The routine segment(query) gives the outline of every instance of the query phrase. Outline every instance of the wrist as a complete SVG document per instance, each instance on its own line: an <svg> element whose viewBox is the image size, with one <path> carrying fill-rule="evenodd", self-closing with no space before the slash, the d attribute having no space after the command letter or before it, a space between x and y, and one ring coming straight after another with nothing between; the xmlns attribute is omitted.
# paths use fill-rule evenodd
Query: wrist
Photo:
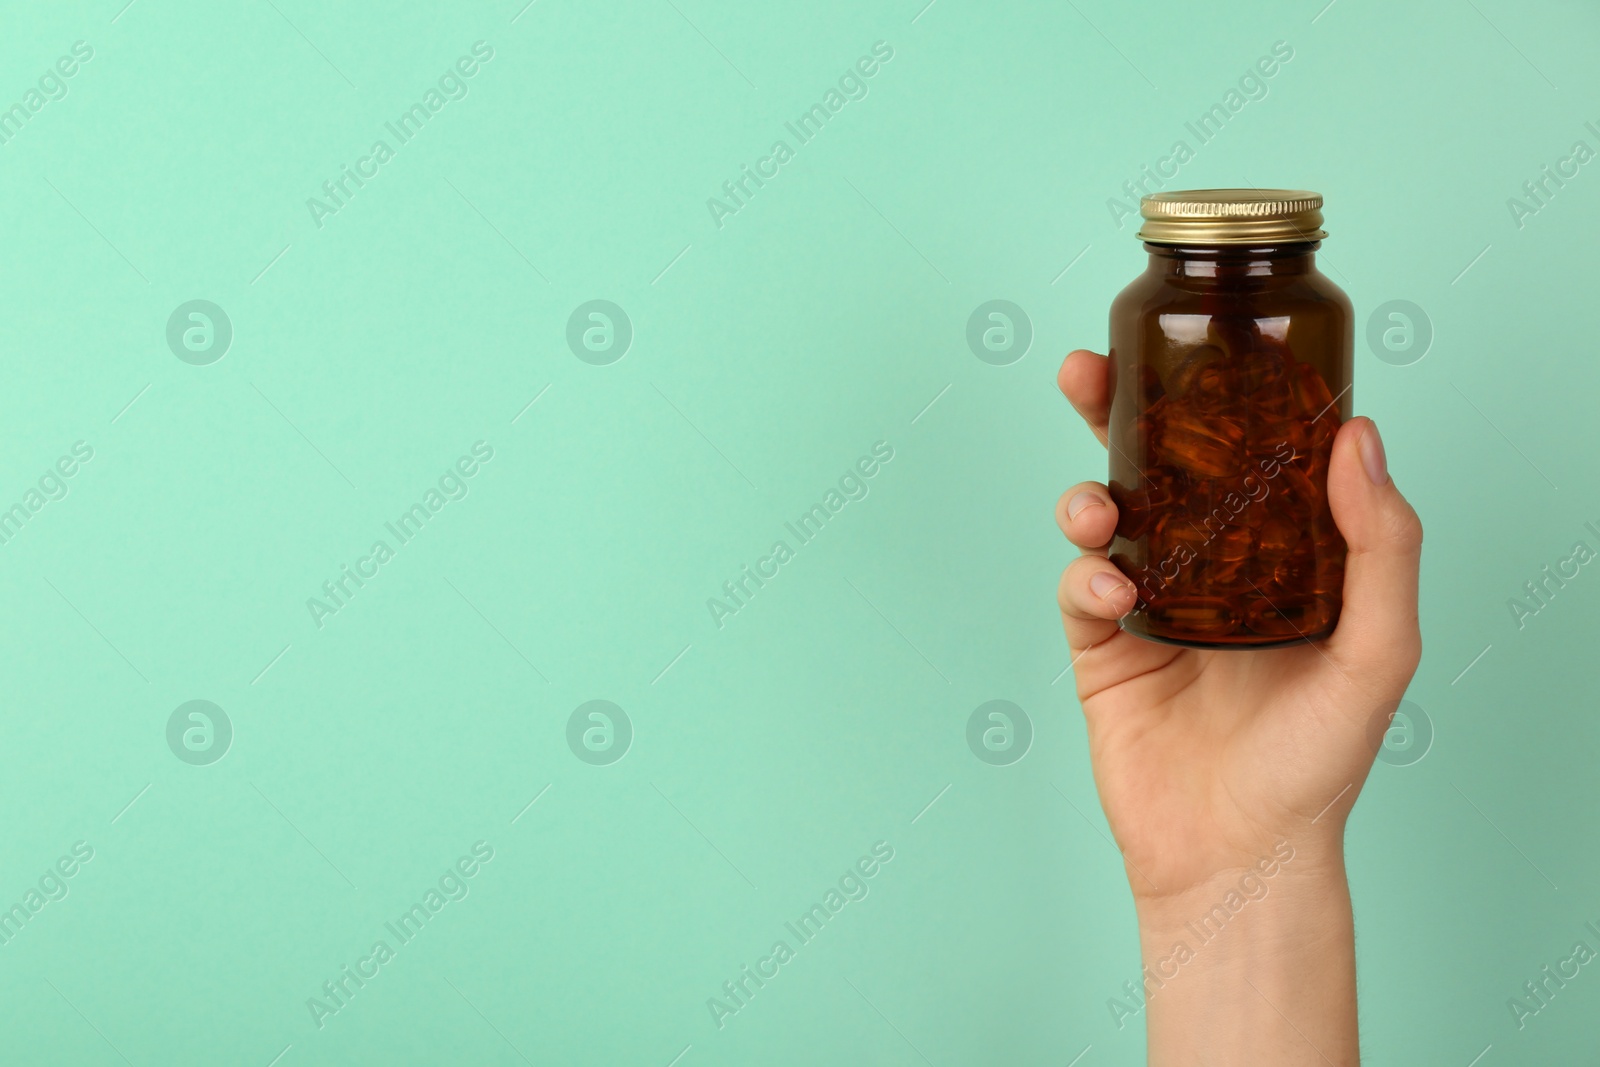
<svg viewBox="0 0 1600 1067"><path fill-rule="evenodd" d="M1141 929L1181 926L1220 905L1232 913L1241 913L1272 897L1286 898L1284 910L1327 897L1330 890L1346 891L1347 880L1341 838L1300 838L1292 841L1283 837L1257 848L1253 854L1241 853L1237 862L1216 869L1183 886L1160 889L1134 880L1134 902Z"/></svg>
<svg viewBox="0 0 1600 1067"><path fill-rule="evenodd" d="M1257 860L1213 875L1178 892L1137 901L1143 965L1142 974L1152 1065L1194 1061L1184 1056L1205 1049L1206 1062L1273 1062L1279 1064L1351 1064L1356 1062L1353 922L1342 852L1306 843L1298 848L1281 841Z"/></svg>
<svg viewBox="0 0 1600 1067"><path fill-rule="evenodd" d="M1315 860L1299 851L1288 859L1220 874L1183 892L1135 903L1146 973L1162 980L1204 955L1208 969L1235 963L1269 976L1305 953L1339 946L1352 937L1351 903L1342 857Z"/></svg>

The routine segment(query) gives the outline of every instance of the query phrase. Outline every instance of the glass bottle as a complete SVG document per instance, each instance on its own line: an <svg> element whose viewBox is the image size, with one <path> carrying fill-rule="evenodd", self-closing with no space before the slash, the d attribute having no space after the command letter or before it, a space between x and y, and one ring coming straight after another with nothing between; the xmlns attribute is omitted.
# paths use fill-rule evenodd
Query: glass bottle
<svg viewBox="0 0 1600 1067"><path fill-rule="evenodd" d="M1317 269L1314 257L1322 239L1322 196L1304 191L1223 189L1159 193L1143 198L1141 238L1149 255L1147 270L1115 298L1111 310L1110 490L1120 514L1109 556L1136 585L1138 602L1121 628L1145 639L1207 649L1273 647L1329 636L1339 615L1346 548L1327 505L1326 481L1333 436L1352 410L1352 307L1346 295Z"/></svg>

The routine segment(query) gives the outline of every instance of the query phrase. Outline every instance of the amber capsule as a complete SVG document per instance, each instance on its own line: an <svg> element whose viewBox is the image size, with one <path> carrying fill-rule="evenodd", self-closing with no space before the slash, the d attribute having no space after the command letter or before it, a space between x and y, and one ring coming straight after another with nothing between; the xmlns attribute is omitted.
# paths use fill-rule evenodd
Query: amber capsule
<svg viewBox="0 0 1600 1067"><path fill-rule="evenodd" d="M1109 482L1108 489L1118 512L1116 536L1134 540L1144 537L1156 517L1164 514L1173 506L1175 498L1169 480L1157 479L1138 489L1129 489L1117 482Z"/></svg>
<svg viewBox="0 0 1600 1067"><path fill-rule="evenodd" d="M1225 360L1226 356L1220 347L1209 344L1203 344L1196 346L1185 346L1183 356L1164 377L1166 394L1175 397L1187 397L1192 394L1198 377L1202 371Z"/></svg>
<svg viewBox="0 0 1600 1067"><path fill-rule="evenodd" d="M1331 607L1326 597L1309 595L1269 599L1264 597L1253 600L1246 610L1246 625L1255 633L1274 636L1300 636L1316 634L1326 627L1331 619Z"/></svg>
<svg viewBox="0 0 1600 1067"><path fill-rule="evenodd" d="M1161 457L1165 462L1206 477L1227 477L1238 473L1244 462L1243 443L1245 433L1237 420L1225 416L1180 409L1168 411L1158 440Z"/></svg>
<svg viewBox="0 0 1600 1067"><path fill-rule="evenodd" d="M1185 398L1197 410L1217 412L1232 406L1238 394L1236 377L1224 363L1213 363L1200 369L1194 377L1189 393Z"/></svg>
<svg viewBox="0 0 1600 1067"><path fill-rule="evenodd" d="M1303 526L1308 525L1324 504L1325 498L1306 473L1295 464L1286 464L1280 469L1273 488L1274 501L1273 509L1275 514Z"/></svg>
<svg viewBox="0 0 1600 1067"><path fill-rule="evenodd" d="M1252 455L1276 456L1309 453L1312 443L1312 435L1306 424L1301 420L1289 418L1277 418L1253 427L1248 436L1248 447Z"/></svg>
<svg viewBox="0 0 1600 1067"><path fill-rule="evenodd" d="M1152 622L1168 630L1175 636L1196 638L1223 637L1233 632L1239 624L1239 615L1228 599L1221 597L1188 597L1163 599L1149 605L1145 613Z"/></svg>
<svg viewBox="0 0 1600 1067"><path fill-rule="evenodd" d="M1296 365L1292 379L1295 403L1299 413L1315 418L1333 403L1332 393L1317 370L1309 364L1302 363Z"/></svg>
<svg viewBox="0 0 1600 1067"><path fill-rule="evenodd" d="M1261 528L1256 547L1263 561L1275 564L1287 558L1296 548L1304 538L1302 529L1287 519L1277 516L1268 519Z"/></svg>
<svg viewBox="0 0 1600 1067"><path fill-rule="evenodd" d="M1275 348L1260 347L1252 350L1240 358L1238 372L1240 393L1247 397L1253 397L1271 389L1283 381L1285 374L1285 363L1282 353Z"/></svg>
<svg viewBox="0 0 1600 1067"><path fill-rule="evenodd" d="M1302 539L1295 551L1277 563L1266 576L1268 581L1262 586L1262 592L1271 595L1292 595L1298 592L1319 592L1317 559L1308 542Z"/></svg>
<svg viewBox="0 0 1600 1067"><path fill-rule="evenodd" d="M1242 561L1248 558L1253 551L1255 538L1252 531L1247 527L1239 525L1229 525L1214 533L1207 542L1205 548L1205 556L1211 560L1230 562Z"/></svg>

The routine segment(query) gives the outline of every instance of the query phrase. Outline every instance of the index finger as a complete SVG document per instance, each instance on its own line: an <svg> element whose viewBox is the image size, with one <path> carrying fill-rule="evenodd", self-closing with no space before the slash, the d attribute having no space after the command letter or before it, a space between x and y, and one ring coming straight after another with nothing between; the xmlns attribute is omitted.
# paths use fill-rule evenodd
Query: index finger
<svg viewBox="0 0 1600 1067"><path fill-rule="evenodd" d="M1086 350L1073 350L1066 358L1058 372L1058 386L1103 445L1108 442L1108 422L1110 407L1109 357Z"/></svg>

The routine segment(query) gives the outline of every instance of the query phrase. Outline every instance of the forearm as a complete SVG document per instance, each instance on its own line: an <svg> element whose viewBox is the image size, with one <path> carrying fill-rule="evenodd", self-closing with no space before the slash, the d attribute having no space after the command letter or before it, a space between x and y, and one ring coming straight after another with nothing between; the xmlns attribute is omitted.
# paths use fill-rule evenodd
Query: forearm
<svg viewBox="0 0 1600 1067"><path fill-rule="evenodd" d="M1147 1009L1148 1061L1153 1067L1239 1065L1354 1067L1359 1061L1352 911L1342 858L1335 846L1322 858L1302 848L1270 878L1248 869L1229 872L1180 895L1138 902Z"/></svg>

